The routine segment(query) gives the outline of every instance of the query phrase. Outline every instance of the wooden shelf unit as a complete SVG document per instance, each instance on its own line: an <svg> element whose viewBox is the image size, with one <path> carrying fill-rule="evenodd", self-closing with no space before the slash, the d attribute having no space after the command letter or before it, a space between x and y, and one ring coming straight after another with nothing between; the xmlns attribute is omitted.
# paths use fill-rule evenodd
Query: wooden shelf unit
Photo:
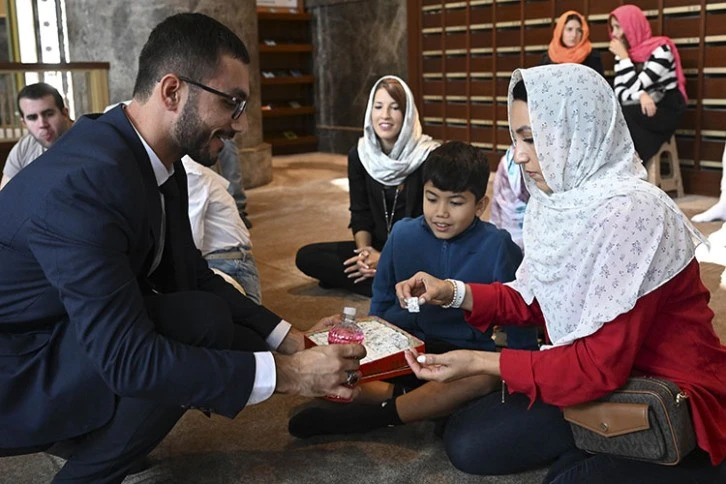
<svg viewBox="0 0 726 484"><path fill-rule="evenodd" d="M278 85L301 84L314 84L314 76L310 75L306 75L302 76L289 76L269 78L261 78L261 85Z"/></svg>
<svg viewBox="0 0 726 484"><path fill-rule="evenodd" d="M282 107L262 110L263 119L269 118L294 116L314 114L315 110L314 106L302 106L300 107Z"/></svg>
<svg viewBox="0 0 726 484"><path fill-rule="evenodd" d="M625 2L621 0L492 0L412 0L408 5L409 84L416 98L425 133L439 140L462 140L478 145L488 151L491 168L495 169L502 153L511 142L507 126L507 90L511 72L516 68L537 66L549 44L555 19L566 10L575 9L588 18L593 47L600 52L607 79L613 81L613 57L608 51L608 13ZM678 48L686 77L689 104L676 135L685 192L718 196L722 165L721 158L726 140L726 2L714 0L640 0L637 4L649 18L653 34L670 36Z"/></svg>
<svg viewBox="0 0 726 484"><path fill-rule="evenodd" d="M258 12L258 24L261 79L261 106L271 105L271 109L263 109L263 140L272 145L273 154L283 154L304 152L317 150L318 140L315 131L314 83L313 68L313 50L311 28L312 15L308 13L274 13ZM294 133L295 138L286 137L284 133ZM297 103L298 107L289 106L290 102Z"/></svg>

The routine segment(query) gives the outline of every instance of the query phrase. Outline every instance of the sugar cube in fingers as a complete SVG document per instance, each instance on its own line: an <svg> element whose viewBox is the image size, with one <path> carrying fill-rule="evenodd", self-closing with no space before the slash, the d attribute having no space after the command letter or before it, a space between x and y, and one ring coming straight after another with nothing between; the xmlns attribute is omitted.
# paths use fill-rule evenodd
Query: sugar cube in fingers
<svg viewBox="0 0 726 484"><path fill-rule="evenodd" d="M416 313L420 312L418 297L410 297L406 299L407 303L407 307L408 311L412 313Z"/></svg>
<svg viewBox="0 0 726 484"><path fill-rule="evenodd" d="M417 362L421 364L425 364L426 362L426 356L424 355L419 355L416 360L417 360Z"/></svg>

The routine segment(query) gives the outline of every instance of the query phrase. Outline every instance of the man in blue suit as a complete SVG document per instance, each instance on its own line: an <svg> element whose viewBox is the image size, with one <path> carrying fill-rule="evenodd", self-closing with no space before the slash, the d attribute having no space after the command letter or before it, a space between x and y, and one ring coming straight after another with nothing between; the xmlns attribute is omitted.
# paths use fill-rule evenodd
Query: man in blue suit
<svg viewBox="0 0 726 484"><path fill-rule="evenodd" d="M141 53L132 103L99 116L83 117L52 148L14 178L0 195L0 455L14 455L62 446L68 459L54 482L118 483L170 430L188 407L233 417L246 405L262 402L274 392L351 397L356 391L342 384L354 381L364 349L361 345L337 345L304 350L302 334L272 312L253 303L212 273L194 246L189 225L185 173L179 160L185 153L205 164L213 163L225 140L247 129L245 110L249 89L249 57L243 42L225 26L202 14L180 14L165 19L152 32Z"/></svg>

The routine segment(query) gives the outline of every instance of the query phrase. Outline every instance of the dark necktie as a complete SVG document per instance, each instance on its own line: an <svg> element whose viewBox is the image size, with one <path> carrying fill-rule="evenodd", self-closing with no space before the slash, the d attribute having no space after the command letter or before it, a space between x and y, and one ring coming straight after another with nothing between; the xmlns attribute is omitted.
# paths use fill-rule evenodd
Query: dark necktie
<svg viewBox="0 0 726 484"><path fill-rule="evenodd" d="M173 290L181 291L190 289L186 263L184 255L183 232L183 217L188 217L187 213L182 213L182 205L176 180L173 175L159 187L164 199L164 209L166 221L166 231L164 235L163 254L157 271L162 284L167 291Z"/></svg>

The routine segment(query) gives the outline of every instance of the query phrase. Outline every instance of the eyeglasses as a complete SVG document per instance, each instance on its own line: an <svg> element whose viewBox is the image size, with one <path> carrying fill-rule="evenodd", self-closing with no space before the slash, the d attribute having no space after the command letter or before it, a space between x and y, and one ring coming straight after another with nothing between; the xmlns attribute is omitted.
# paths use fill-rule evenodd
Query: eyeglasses
<svg viewBox="0 0 726 484"><path fill-rule="evenodd" d="M237 120L245 110L247 103L247 99L244 99L222 92L210 87L182 76L178 76L179 79L192 85L224 98L228 100L231 103L235 105L232 115L232 120Z"/></svg>

